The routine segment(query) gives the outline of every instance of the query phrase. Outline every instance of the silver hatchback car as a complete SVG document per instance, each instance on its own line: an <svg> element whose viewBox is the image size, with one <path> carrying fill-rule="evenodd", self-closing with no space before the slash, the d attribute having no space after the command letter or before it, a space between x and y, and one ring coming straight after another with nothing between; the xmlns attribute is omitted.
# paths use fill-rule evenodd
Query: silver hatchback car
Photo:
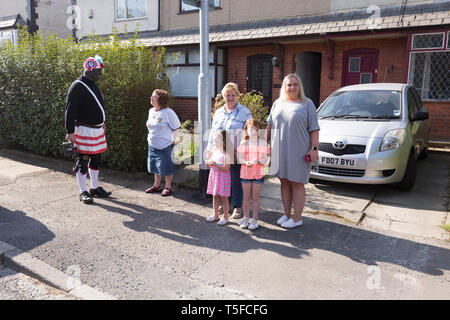
<svg viewBox="0 0 450 320"><path fill-rule="evenodd" d="M311 165L311 178L330 181L367 184L396 184L401 190L408 190L412 188L415 182L416 172L416 160L427 156L430 126L428 113L417 91L411 85L395 83L373 83L369 84L354 85L341 88L329 96L317 110L320 125L319 146L319 161Z"/></svg>

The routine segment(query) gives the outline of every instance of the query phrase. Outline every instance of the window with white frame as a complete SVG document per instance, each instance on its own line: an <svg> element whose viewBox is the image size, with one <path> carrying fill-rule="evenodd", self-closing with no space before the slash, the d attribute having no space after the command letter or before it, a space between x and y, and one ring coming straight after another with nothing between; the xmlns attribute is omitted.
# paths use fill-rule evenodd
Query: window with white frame
<svg viewBox="0 0 450 320"><path fill-rule="evenodd" d="M421 34L411 34L411 46L409 49L410 54L408 82L416 88L420 94L422 99L431 100L450 100L450 62L449 31L440 32Z"/></svg>
<svg viewBox="0 0 450 320"><path fill-rule="evenodd" d="M17 30L9 29L11 30L6 30L0 31L0 47L2 47L8 43L9 42L14 45L15 44L17 43Z"/></svg>
<svg viewBox="0 0 450 320"><path fill-rule="evenodd" d="M184 3L184 1L180 0L180 11L183 12L194 11L198 10L198 8L194 6L192 6L188 4ZM220 8L220 0L214 0L214 8Z"/></svg>
<svg viewBox="0 0 450 320"><path fill-rule="evenodd" d="M116 0L116 20L123 20L141 18L145 18L147 15L147 3L146 5L147 0Z"/></svg>
<svg viewBox="0 0 450 320"><path fill-rule="evenodd" d="M200 52L198 48L181 48L183 49L171 50L166 51L166 62L169 66L167 69L167 74L170 80L174 97L198 97L198 77L200 73ZM214 98L218 92L220 92L224 84L226 73L224 50L218 48L209 52L209 65L210 89L211 97Z"/></svg>

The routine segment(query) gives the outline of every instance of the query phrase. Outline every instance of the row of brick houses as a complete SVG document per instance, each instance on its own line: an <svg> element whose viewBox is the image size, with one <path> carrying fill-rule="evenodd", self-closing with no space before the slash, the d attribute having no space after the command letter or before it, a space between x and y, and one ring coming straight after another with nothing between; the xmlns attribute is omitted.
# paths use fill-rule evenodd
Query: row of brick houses
<svg viewBox="0 0 450 320"><path fill-rule="evenodd" d="M418 89L429 111L432 125L430 135L432 140L450 142L450 0L371 0L363 1L325 0L284 0L280 5L268 0L240 1L236 0L214 0L214 9L210 13L210 47L211 103L227 81L236 82L243 93L255 89L263 93L266 103L270 106L279 95L282 80L284 75L295 71L303 79L306 93L318 106L335 90L345 85L370 82L394 82L411 83ZM167 74L171 80L175 100L174 109L182 120L197 120L197 77L199 73L199 41L198 10L185 4L182 0L112 0L99 2L84 0L60 0L57 6L50 1L36 0L39 27L67 24L69 8L77 8L79 25L64 32L81 38L94 31L101 34L112 34L112 28L127 25L129 31L140 25L139 40L149 47L163 46L167 48L169 66ZM172 60L172 53L180 54L177 60ZM65 11L55 14L54 10ZM46 16L53 19L44 21ZM0 8L0 20L3 15Z"/></svg>
<svg viewBox="0 0 450 320"><path fill-rule="evenodd" d="M294 72L300 75L304 83L306 93L318 106L335 90L346 85L370 82L391 82L412 83L419 91L430 113L431 123L431 139L439 141L450 141L450 0L423 4L383 6L378 7L380 15L372 18L373 12L365 8L314 16L277 19L210 26L210 45L213 51L210 58L213 81L213 95L219 93L225 81L235 81L244 92L254 89L261 91L269 105L279 96L283 75ZM182 59L177 61L169 74L175 84L174 93L177 97L174 108L182 119L197 119L196 74L190 72L199 60L190 63L188 59L193 52L197 58L199 37L197 28L142 33L142 41L149 46L163 46L182 53ZM184 75L183 67L189 75Z"/></svg>

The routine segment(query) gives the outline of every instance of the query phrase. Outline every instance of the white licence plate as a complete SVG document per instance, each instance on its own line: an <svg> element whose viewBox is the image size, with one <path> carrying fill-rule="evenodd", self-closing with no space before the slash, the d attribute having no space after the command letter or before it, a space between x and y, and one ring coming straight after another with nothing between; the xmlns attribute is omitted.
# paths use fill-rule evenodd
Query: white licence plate
<svg viewBox="0 0 450 320"><path fill-rule="evenodd" d="M354 159L350 159L338 157L325 157L321 156L319 160L319 165L328 166L340 167L351 168L355 167L357 165L357 161Z"/></svg>

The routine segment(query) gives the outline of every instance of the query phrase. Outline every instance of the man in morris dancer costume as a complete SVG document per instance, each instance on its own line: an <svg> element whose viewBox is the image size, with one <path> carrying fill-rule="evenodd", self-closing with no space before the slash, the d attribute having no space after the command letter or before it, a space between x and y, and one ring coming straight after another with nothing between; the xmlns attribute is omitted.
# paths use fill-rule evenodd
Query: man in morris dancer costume
<svg viewBox="0 0 450 320"><path fill-rule="evenodd" d="M73 82L69 89L66 101L65 116L65 125L67 133L66 140L73 142L76 155L75 162L73 170L76 174L78 183L80 190L80 200L87 204L93 202L93 197L109 197L112 192L106 192L103 188L98 185L98 178L101 161L101 154L107 150L107 145L105 135L105 117L103 96L100 91L96 83L99 79L102 73L103 65L101 57L97 55L94 57L89 57L84 64L84 72L82 76ZM86 175L88 171L90 176L91 188L89 192L86 189Z"/></svg>

